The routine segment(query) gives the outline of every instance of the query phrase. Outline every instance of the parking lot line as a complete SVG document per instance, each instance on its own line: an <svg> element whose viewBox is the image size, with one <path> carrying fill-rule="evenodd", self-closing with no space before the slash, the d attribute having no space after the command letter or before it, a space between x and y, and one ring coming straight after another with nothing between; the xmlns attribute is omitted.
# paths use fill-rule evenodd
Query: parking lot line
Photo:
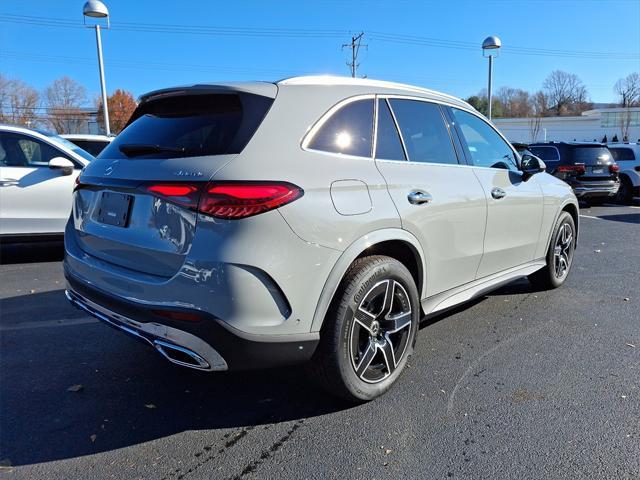
<svg viewBox="0 0 640 480"><path fill-rule="evenodd" d="M601 219L600 217L594 216L586 215L580 214L582 215L578 215L581 217L595 219Z"/></svg>

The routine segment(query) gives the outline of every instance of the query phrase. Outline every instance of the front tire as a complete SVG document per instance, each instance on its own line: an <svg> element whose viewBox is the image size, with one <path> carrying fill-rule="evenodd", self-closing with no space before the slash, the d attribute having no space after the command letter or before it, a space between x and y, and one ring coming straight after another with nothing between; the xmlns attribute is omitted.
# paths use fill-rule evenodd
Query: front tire
<svg viewBox="0 0 640 480"><path fill-rule="evenodd" d="M320 343L311 362L312 371L321 384L330 392L352 402L359 402L372 400L389 390L400 375L413 351L420 314L419 296L413 277L404 265L395 259L384 256L370 256L357 259L348 270L335 296L322 328Z"/></svg>
<svg viewBox="0 0 640 480"><path fill-rule="evenodd" d="M546 257L547 265L529 276L530 282L541 289L548 289L557 288L565 282L571 269L576 242L576 232L575 223L572 216L568 212L563 211L557 220Z"/></svg>

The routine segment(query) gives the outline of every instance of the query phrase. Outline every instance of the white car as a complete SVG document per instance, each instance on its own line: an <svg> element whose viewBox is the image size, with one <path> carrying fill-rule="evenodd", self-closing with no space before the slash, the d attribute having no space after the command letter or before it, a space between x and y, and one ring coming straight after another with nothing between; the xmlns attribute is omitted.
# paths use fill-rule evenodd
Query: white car
<svg viewBox="0 0 640 480"><path fill-rule="evenodd" d="M620 187L617 193L616 200L621 203L628 204L632 203L633 197L640 196L640 144L636 143L611 143L607 145L614 159L618 164L620 169L619 173L620 183Z"/></svg>
<svg viewBox="0 0 640 480"><path fill-rule="evenodd" d="M64 134L60 136L66 139L83 149L95 157L97 157L106 146L108 146L115 137L113 136L90 134Z"/></svg>
<svg viewBox="0 0 640 480"><path fill-rule="evenodd" d="M71 210L72 193L76 179L80 172L94 157L74 144L56 135L17 126L0 125L0 238L4 242L62 235Z"/></svg>

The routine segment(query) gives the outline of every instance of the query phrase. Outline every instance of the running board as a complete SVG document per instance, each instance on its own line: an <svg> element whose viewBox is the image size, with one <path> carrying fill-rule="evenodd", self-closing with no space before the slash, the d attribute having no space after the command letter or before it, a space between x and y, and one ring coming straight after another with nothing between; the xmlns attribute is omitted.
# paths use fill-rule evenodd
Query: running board
<svg viewBox="0 0 640 480"><path fill-rule="evenodd" d="M421 303L425 316L448 309L482 295L487 292L496 289L517 279L525 277L533 273L542 268L546 265L546 260L543 258L494 274L432 296L422 300Z"/></svg>

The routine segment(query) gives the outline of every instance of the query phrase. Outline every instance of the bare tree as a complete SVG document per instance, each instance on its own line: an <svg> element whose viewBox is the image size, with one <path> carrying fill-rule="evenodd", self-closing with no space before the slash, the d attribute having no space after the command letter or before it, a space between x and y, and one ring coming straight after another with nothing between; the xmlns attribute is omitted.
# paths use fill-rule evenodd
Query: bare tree
<svg viewBox="0 0 640 480"><path fill-rule="evenodd" d="M49 121L57 133L74 133L78 131L86 119L80 108L87 98L86 89L71 78L66 76L54 81L45 91Z"/></svg>
<svg viewBox="0 0 640 480"><path fill-rule="evenodd" d="M529 93L523 90L509 87L501 87L498 91L496 96L502 105L503 113L503 117L526 117L532 114L533 109Z"/></svg>
<svg viewBox="0 0 640 480"><path fill-rule="evenodd" d="M30 126L35 123L36 117L36 112L39 102L39 95L37 91L22 81L17 79L9 79L0 74L0 121L18 125L25 125Z"/></svg>
<svg viewBox="0 0 640 480"><path fill-rule="evenodd" d="M536 116L529 119L529 126L531 142L532 143L536 142L540 131L541 127L542 118L540 116Z"/></svg>
<svg viewBox="0 0 640 480"><path fill-rule="evenodd" d="M543 84L543 90L549 102L549 109L553 111L556 115L565 115L571 113L579 113L591 107L588 101L588 93L584 85L577 75L555 69L546 79Z"/></svg>
<svg viewBox="0 0 640 480"><path fill-rule="evenodd" d="M614 91L620 98L620 105L623 107L631 107L640 105L640 73L635 72L630 74L626 77L617 81L614 87Z"/></svg>

